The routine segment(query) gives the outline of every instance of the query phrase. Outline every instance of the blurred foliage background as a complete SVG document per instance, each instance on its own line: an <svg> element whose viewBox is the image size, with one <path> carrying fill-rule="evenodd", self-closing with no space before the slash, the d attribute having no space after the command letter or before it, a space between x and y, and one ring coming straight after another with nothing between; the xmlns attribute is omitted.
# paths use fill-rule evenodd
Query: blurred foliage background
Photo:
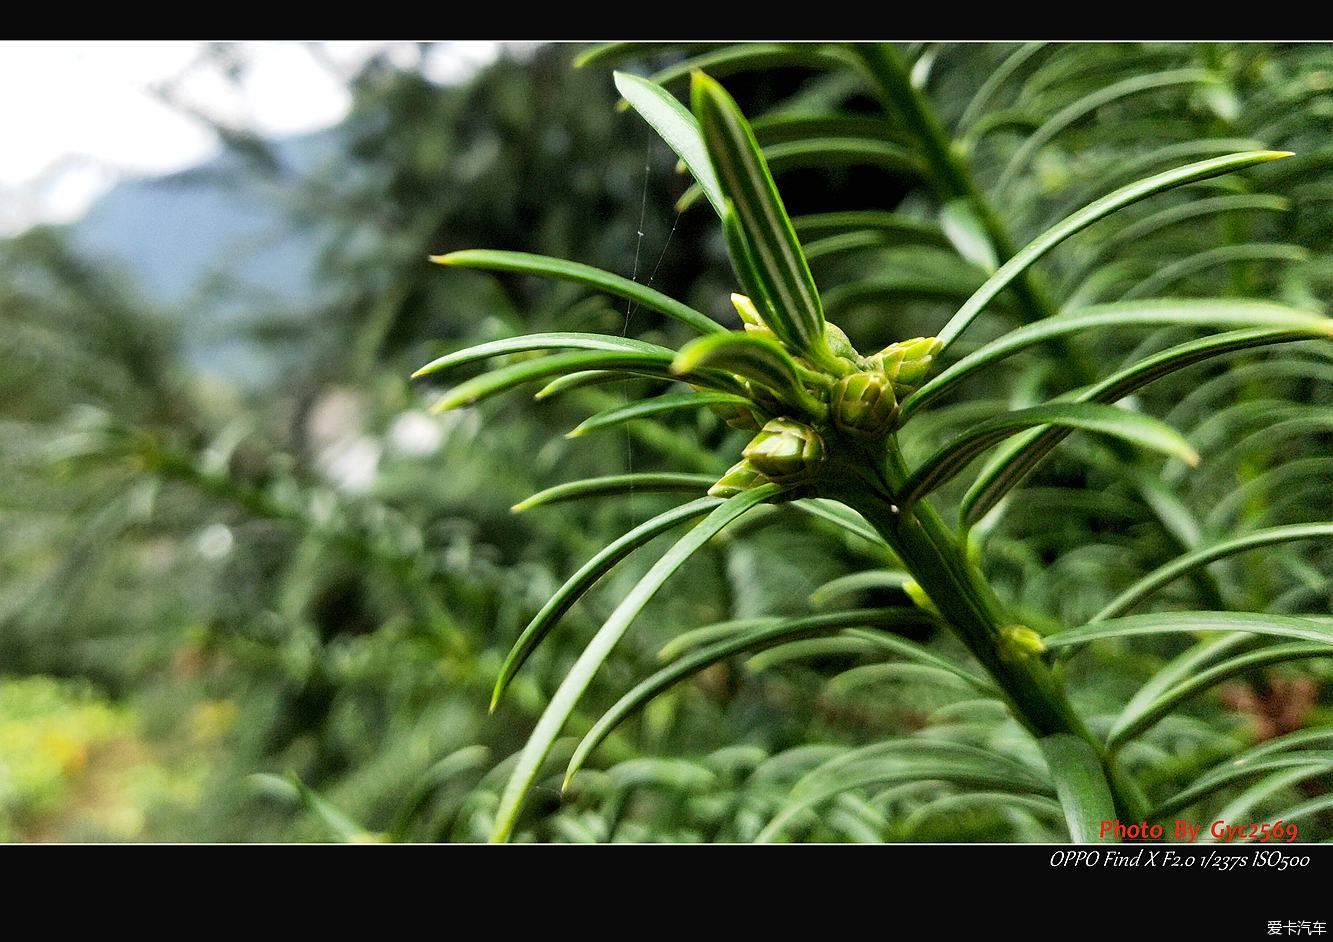
<svg viewBox="0 0 1333 942"><path fill-rule="evenodd" d="M352 81L353 111L335 129L280 142L228 127L221 157L189 172L123 187L76 225L35 228L0 244L0 521L0 836L7 840L481 840L514 752L582 644L647 562L629 561L571 614L490 717L489 691L506 649L559 584L599 547L671 503L660 494L512 515L510 505L552 483L624 469L720 470L737 443L709 413L568 443L556 434L625 394L609 384L537 401L522 396L434 418L413 369L462 345L534 330L610 331L677 345L679 325L566 285L440 269L426 255L477 246L566 257L639 278L725 320L732 280L709 213L674 208L688 182L646 124L619 109L607 68L571 66L580 48L554 44L503 57L464 83L444 88L380 56ZM1014 231L1032 236L1048 214L1154 166L1144 155L1176 146L1178 162L1232 149L1240 137L1303 153L1281 191L1299 210L1254 224L1286 253L1222 257L1192 270L1327 312L1333 50L1319 46L1118 46L1048 47L1031 53L1022 97L982 114L989 145L1011 154L1044 118L1144 68L1210 68L1229 80L1220 86L1159 88L1144 99L1107 101L1051 139L1005 207ZM838 746L948 722L983 723L994 749L1018 748L1016 728L932 678L901 677L883 690L829 688L825 679L857 661L847 653L709 669L612 737L570 801L545 788L528 813L527 840L728 840L754 834L766 794ZM1133 579L1135 559L1168 559L1173 545L1130 494L1097 490L1095 469L1057 462L1010 514L995 580L1023 605L1078 624ZM688 565L598 679L591 700L604 706L656 663L657 651L685 628L805 609L821 584L878 560L876 549L831 527L775 528L765 513ZM1325 662L1311 660L1235 684L1191 706L1205 738L1182 717L1149 746L1160 769L1195 766L1241 743L1329 720ZM1041 809L908 807L897 817L851 795L805 833L808 839L1020 840L1059 837L1058 821ZM1322 405L1323 424L1282 453L1290 478L1282 488L1254 487L1229 514L1266 524L1328 518L1329 359L1325 352L1280 381L1294 400ZM906 183L884 166L794 167L779 181L793 214L851 209L914 210ZM1237 563L1235 585L1262 610L1328 613L1329 548L1316 544L1261 570ZM811 65L744 71L726 82L751 115L784 101L838 102L853 119L874 105L840 76ZM940 46L911 50L938 100L959 113L1019 46ZM116 254L127 226L188 245L225 222L240 236L185 284L170 259L142 265ZM1093 701L1122 702L1170 651L1106 652L1093 668ZM1254 241L1249 224L1223 215L1173 235L1158 257ZM832 258L820 287L884 262L883 272L937 277L937 258ZM874 333L875 294L847 292L844 324L855 339ZM1111 297L1150 273L1140 256L1083 292ZM892 300L927 325L951 300L903 292ZM1249 405L1258 420L1273 390L1240 383L1213 391ZM708 49L644 48L644 60L665 68ZM1071 278L1101 263L1087 240L1068 262ZM1219 493L1205 482L1187 503L1206 510ZM1160 395L1179 399L1203 380L1198 374ZM981 399L939 421L971 421ZM894 597L892 587L867 585L860 598ZM1081 505L1059 489L1093 484ZM980 277L952 265L951 285ZM1250 480L1269 467L1251 455Z"/></svg>

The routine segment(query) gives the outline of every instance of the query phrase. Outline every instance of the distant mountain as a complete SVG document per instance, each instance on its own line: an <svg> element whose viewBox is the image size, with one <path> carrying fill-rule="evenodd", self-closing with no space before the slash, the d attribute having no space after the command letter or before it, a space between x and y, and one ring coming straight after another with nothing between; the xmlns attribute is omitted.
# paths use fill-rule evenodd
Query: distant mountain
<svg viewBox="0 0 1333 942"><path fill-rule="evenodd" d="M305 317L318 301L317 256L330 234L315 224L296 227L289 209L286 174L304 174L339 152L338 128L264 143L254 157L231 150L197 167L166 176L125 182L114 188L68 229L71 243L79 254L124 273L154 306L180 317L187 360L197 367L238 380L263 383L280 366L271 352L244 338L245 329L280 316L287 319Z"/></svg>

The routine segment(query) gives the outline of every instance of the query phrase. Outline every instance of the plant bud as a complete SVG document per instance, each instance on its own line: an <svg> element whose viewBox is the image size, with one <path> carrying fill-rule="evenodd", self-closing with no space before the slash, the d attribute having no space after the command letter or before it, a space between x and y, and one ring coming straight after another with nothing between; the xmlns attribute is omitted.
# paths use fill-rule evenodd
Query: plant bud
<svg viewBox="0 0 1333 942"><path fill-rule="evenodd" d="M745 325L763 326L763 322L754 303L748 296L737 293L731 293L730 300Z"/></svg>
<svg viewBox="0 0 1333 942"><path fill-rule="evenodd" d="M929 374L933 366L934 357L943 345L937 338L920 337L892 344L872 357L871 361L881 369L892 383L897 394L902 396L919 386Z"/></svg>
<svg viewBox="0 0 1333 942"><path fill-rule="evenodd" d="M857 372L843 378L833 386L830 402L834 424L841 430L855 434L874 436L882 433L891 426L898 413L898 405L891 383L883 373L878 372Z"/></svg>
<svg viewBox="0 0 1333 942"><path fill-rule="evenodd" d="M813 428L787 418L776 418L769 421L744 449L743 454L751 466L773 481L781 483L794 482L812 477L819 464L825 458L824 441Z"/></svg>
<svg viewBox="0 0 1333 942"><path fill-rule="evenodd" d="M707 492L710 497L730 498L751 488L765 483L769 480L747 461L743 460L730 468Z"/></svg>
<svg viewBox="0 0 1333 942"><path fill-rule="evenodd" d="M1012 661L1045 654L1047 648L1041 635L1032 629L1022 625L1009 625L1000 630L1000 654L1003 660Z"/></svg>
<svg viewBox="0 0 1333 942"><path fill-rule="evenodd" d="M825 322L825 338L831 352L837 357L848 360L855 364L859 361L859 354L843 330L831 322Z"/></svg>
<svg viewBox="0 0 1333 942"><path fill-rule="evenodd" d="M749 335L756 335L776 342L780 342L777 337L765 323L756 306L748 296L733 292L731 299L734 307L742 320L745 333Z"/></svg>

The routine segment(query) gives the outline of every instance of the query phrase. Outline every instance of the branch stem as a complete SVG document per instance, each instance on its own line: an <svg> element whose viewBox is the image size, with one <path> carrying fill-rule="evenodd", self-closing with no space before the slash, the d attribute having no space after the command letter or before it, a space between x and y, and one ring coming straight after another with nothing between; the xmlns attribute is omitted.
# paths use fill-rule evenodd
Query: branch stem
<svg viewBox="0 0 1333 942"><path fill-rule="evenodd" d="M926 499L915 502L910 508L899 507L892 494L906 481L906 469L892 437L879 474L867 475L863 469L877 462L865 452L827 479L839 482L829 488L829 494L859 511L882 535L958 637L997 684L1014 716L1035 738L1067 733L1087 742L1100 760L1121 819L1137 822L1144 819L1147 804L1135 784L1119 770L1099 738L1093 735L1073 708L1057 675L1040 655L1019 649L1009 637L1008 630L1021 627L979 570L969 561L964 547Z"/></svg>

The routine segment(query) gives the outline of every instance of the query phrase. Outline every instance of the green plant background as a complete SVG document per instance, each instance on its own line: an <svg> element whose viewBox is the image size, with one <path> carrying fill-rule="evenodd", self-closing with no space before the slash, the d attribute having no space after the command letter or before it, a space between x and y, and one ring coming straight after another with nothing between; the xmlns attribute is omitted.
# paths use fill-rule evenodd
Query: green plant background
<svg viewBox="0 0 1333 942"><path fill-rule="evenodd" d="M704 200L691 200L674 155L636 115L617 109L612 67L655 76L684 99L692 66L720 78L754 120L830 313L862 350L937 331L987 276L995 241L982 220L942 212L958 182L930 171L931 130L914 125L833 47L770 45L612 48L576 69L579 46L553 46L495 64L466 85L443 90L387 62L372 63L354 83L355 104L332 158L294 174L268 141L232 136L243 178L273 194L293 233L320 232L317 292L265 306L229 339L280 367L262 382L226 380L188 356L178 313L155 309L131 277L84 257L64 229L38 228L0 245L0 472L0 835L9 840L486 840L514 757L582 646L667 544L636 553L571 610L488 716L491 687L512 642L561 583L603 545L681 499L653 492L511 513L511 505L552 484L628 470L722 473L746 440L706 411L679 413L568 441L560 435L597 411L643 394L643 379L583 387L537 401L521 393L434 418L426 413L440 387L408 379L427 360L470 344L537 331L597 331L678 346L691 335L678 323L574 285L430 266L426 256L470 247L525 251L585 262L654 286L735 328L725 244ZM1256 297L1328 313L1333 49L1322 45L901 45L955 164L965 168L1015 248L1109 190L1174 166L1238 151L1278 147L1297 156L1153 197L1076 236L1041 262L1031 283L1001 295L965 339L974 346L1031 319L1031 308L1153 297ZM562 799L559 761L543 773L515 832L520 841L748 841L816 787L822 764L878 743L912 742L938 754L974 748L1043 770L1036 744L1004 710L944 671L903 664L852 634L725 660L662 695L608 738ZM987 576L1037 631L1086 623L1139 577L1185 552L1265 528L1330 521L1333 343L1308 340L1199 364L1137 394L1135 407L1176 427L1203 457L1199 468L1126 454L1077 434L980 529ZM751 516L686 564L612 655L569 725L575 737L700 626L847 607L911 605L881 546L823 520L776 509ZM1252 668L1189 698L1123 749L1123 763L1160 804L1242 749L1275 742L1254 772L1177 811L1190 820L1269 820L1297 808L1303 838L1329 838L1329 662L1318 656ZM1066 841L1060 807L1049 798L908 779L841 790L793 814L781 837L809 841ZM914 461L978 422L1195 336L1187 329L1107 330L1064 348L1042 347L976 379L917 418L905 450ZM1218 609L1319 618L1330 613L1333 565L1327 534L1234 554L1158 590L1135 611ZM1062 666L1076 706L1102 736L1139 690L1190 645L1173 636L1098 642ZM923 625L909 637L949 663L967 663L953 637ZM373 455L369 480L349 480L339 461ZM825 214L856 211L884 216L850 227ZM966 482L939 491L941 506L956 507Z"/></svg>

